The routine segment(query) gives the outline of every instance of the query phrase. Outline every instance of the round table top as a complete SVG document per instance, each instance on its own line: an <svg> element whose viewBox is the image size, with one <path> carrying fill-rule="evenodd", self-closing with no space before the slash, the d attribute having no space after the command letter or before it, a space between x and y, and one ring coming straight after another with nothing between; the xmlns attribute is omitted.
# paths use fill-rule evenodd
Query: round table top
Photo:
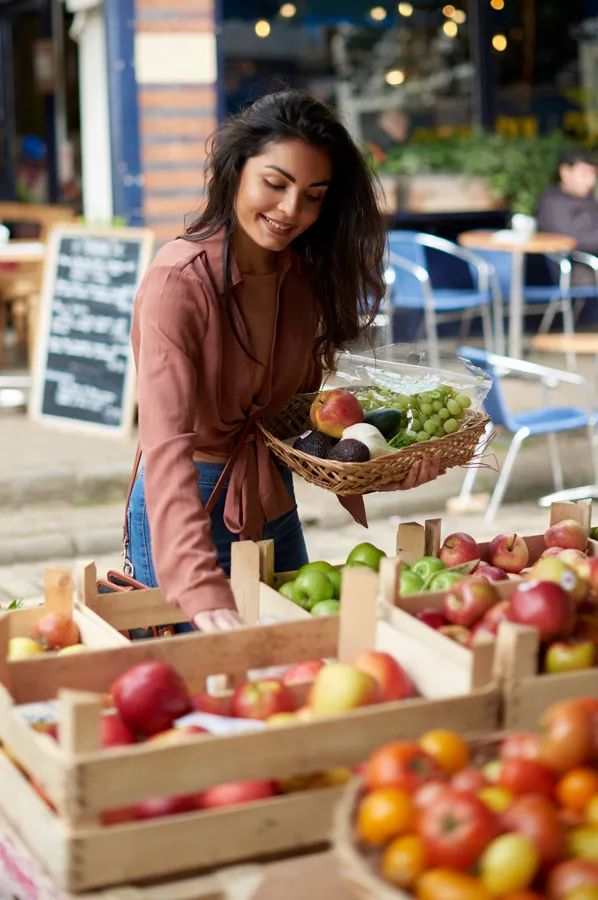
<svg viewBox="0 0 598 900"><path fill-rule="evenodd" d="M10 240L5 243L0 243L0 263L39 263L43 262L46 250L46 246L42 241L20 240Z"/></svg>
<svg viewBox="0 0 598 900"><path fill-rule="evenodd" d="M553 333L548 334L543 334L533 337L531 342L533 349L541 351L563 353L570 352L576 354L598 354L598 333L577 333L572 335Z"/></svg>
<svg viewBox="0 0 598 900"><path fill-rule="evenodd" d="M487 231L480 230L463 232L458 237L459 243L466 248L517 253L568 253L576 248L576 240L570 236L559 234L543 232L537 232L528 236L524 234L506 230L498 231Z"/></svg>

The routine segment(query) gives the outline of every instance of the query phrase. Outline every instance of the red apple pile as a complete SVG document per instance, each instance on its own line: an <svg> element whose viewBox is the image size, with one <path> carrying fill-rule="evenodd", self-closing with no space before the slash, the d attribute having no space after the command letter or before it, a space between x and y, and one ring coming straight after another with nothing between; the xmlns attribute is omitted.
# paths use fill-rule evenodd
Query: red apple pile
<svg viewBox="0 0 598 900"><path fill-rule="evenodd" d="M498 744L472 748L456 733L439 729L426 732L419 741L394 741L376 750L363 766L363 789L356 806L354 828L360 848L383 878L397 888L425 900L595 900L598 893L598 698L581 698L553 704L541 717L539 733L514 733ZM488 760L487 764L471 764L477 754Z"/></svg>

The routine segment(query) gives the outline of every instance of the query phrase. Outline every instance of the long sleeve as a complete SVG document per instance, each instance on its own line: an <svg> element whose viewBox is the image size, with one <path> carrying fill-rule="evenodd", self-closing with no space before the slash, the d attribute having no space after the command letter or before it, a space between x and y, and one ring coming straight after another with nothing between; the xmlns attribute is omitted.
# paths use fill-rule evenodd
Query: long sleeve
<svg viewBox="0 0 598 900"><path fill-rule="evenodd" d="M198 356L201 352L208 316L208 305L200 283L189 268L157 266L148 272L138 297L137 326L139 333L138 366L139 432L144 464L145 493L152 539L152 552L158 581L168 601L181 607L190 618L201 611L218 608L235 608L234 597L217 559L209 518L201 501L197 484L197 473L192 459L195 446L194 424L198 393L200 389Z"/></svg>
<svg viewBox="0 0 598 900"><path fill-rule="evenodd" d="M541 199L538 210L538 226L540 231L569 235L577 240L577 248L591 253L598 253L598 203L593 197L579 198L568 195L559 189L551 188L546 191Z"/></svg>

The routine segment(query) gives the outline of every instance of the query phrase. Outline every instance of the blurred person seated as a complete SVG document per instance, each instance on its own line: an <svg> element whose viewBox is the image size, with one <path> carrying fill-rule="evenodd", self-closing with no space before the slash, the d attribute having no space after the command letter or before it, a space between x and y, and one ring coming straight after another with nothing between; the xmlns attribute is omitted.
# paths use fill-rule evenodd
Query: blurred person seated
<svg viewBox="0 0 598 900"><path fill-rule="evenodd" d="M598 255L598 201L594 195L597 179L597 170L596 161L592 154L583 147L568 149L560 155L558 169L559 183L547 188L541 197L537 213L538 227L540 231L569 235L577 240L577 249L589 253ZM578 285L595 284L593 271L585 265L573 265L572 283Z"/></svg>

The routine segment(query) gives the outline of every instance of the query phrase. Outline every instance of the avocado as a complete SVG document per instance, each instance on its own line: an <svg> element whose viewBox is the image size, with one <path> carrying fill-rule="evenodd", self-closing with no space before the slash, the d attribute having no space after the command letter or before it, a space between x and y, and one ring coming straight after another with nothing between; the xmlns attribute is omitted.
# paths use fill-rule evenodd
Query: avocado
<svg viewBox="0 0 598 900"><path fill-rule="evenodd" d="M330 450L327 459L340 462L362 462L370 460L370 452L367 446L360 441L350 438L342 440L334 447Z"/></svg>
<svg viewBox="0 0 598 900"><path fill-rule="evenodd" d="M336 443L335 439L318 431L314 430L298 437L293 444L293 448L302 452L322 459L327 458L329 453Z"/></svg>
<svg viewBox="0 0 598 900"><path fill-rule="evenodd" d="M393 438L404 424L404 419L403 415L400 411L390 408L379 408L374 410L369 411L364 414L364 421L376 427L382 434L386 440Z"/></svg>

